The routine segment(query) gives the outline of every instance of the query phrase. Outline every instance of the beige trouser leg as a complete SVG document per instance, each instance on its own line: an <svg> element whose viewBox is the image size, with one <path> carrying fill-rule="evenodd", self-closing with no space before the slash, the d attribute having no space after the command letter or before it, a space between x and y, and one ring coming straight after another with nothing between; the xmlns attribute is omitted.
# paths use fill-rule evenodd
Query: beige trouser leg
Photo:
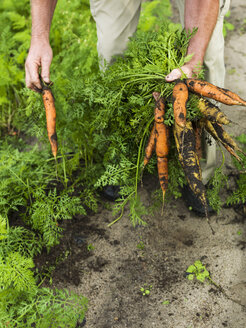
<svg viewBox="0 0 246 328"><path fill-rule="evenodd" d="M218 86L223 87L224 85L225 74L224 55L224 48L223 25L224 17L229 9L230 4L230 0L220 0L220 11L218 17L217 22L208 46L204 60L204 64L206 68L206 72L205 79L210 82ZM202 172L203 182L206 184L211 176L212 176L216 167L216 144L213 139L211 145L205 142L205 150L206 156L205 163L202 163ZM184 10L185 0L176 0L179 9L182 26L184 26Z"/></svg>
<svg viewBox="0 0 246 328"><path fill-rule="evenodd" d="M101 70L105 65L105 61L110 64L113 56L121 54L126 50L129 37L133 35L137 28L141 7L141 0L90 0L90 4L91 12L96 23L98 40L97 46Z"/></svg>

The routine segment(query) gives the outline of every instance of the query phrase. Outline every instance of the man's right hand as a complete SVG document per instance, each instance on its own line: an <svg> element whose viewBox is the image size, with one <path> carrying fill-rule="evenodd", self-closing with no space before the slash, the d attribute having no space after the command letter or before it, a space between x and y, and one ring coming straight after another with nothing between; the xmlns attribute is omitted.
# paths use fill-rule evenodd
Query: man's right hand
<svg viewBox="0 0 246 328"><path fill-rule="evenodd" d="M31 43L31 44L25 65L26 81L26 86L32 90L39 92L42 90L41 82L39 76L40 68L41 70L41 77L45 83L50 83L50 73L49 71L53 55L49 42L43 39L33 37Z"/></svg>

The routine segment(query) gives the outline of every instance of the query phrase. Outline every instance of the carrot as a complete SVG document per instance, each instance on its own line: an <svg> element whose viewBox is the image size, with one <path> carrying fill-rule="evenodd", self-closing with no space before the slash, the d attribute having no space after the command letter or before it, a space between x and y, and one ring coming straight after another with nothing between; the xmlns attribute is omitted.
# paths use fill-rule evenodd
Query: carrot
<svg viewBox="0 0 246 328"><path fill-rule="evenodd" d="M172 95L173 102L173 106L174 116L176 124L177 124L182 127L185 127L186 119L186 105L188 98L188 89L186 85L183 81L178 81L175 85L173 89L173 97Z"/></svg>
<svg viewBox="0 0 246 328"><path fill-rule="evenodd" d="M199 198L204 207L206 219L211 230L213 234L215 233L210 223L208 215L208 208L206 196L206 191L205 187L202 182L202 174L200 165L198 157L195 150L195 136L193 128L191 122L186 122L185 128L180 127L179 125L175 123L174 128L174 134L179 160L182 166L189 185L194 194Z"/></svg>
<svg viewBox="0 0 246 328"><path fill-rule="evenodd" d="M54 98L51 89L45 86L44 85L42 92L42 96L45 109L46 113L47 128L48 136L51 146L53 156L56 158L58 146L57 145L56 123L56 111L55 107Z"/></svg>
<svg viewBox="0 0 246 328"><path fill-rule="evenodd" d="M157 164L159 181L160 181L160 185L163 193L163 200L164 202L165 195L168 185L168 158L167 160L169 149L169 134L168 127L164 123L165 105L164 98L160 97L160 93L154 91L153 95L156 101L155 112L154 110L155 123L156 145Z"/></svg>
<svg viewBox="0 0 246 328"><path fill-rule="evenodd" d="M245 153L241 150L237 144L223 128L220 124L212 122L212 124L217 134L221 141L222 142L228 144L228 146L235 150L236 151L238 151L245 155Z"/></svg>
<svg viewBox="0 0 246 328"><path fill-rule="evenodd" d="M223 144L224 148L233 156L236 158L238 162L242 163L242 160L232 148L229 148L231 147L225 144Z"/></svg>
<svg viewBox="0 0 246 328"><path fill-rule="evenodd" d="M158 174L159 180L163 195L163 202L165 198L165 194L168 187L168 161L167 157L157 157L157 164Z"/></svg>
<svg viewBox="0 0 246 328"><path fill-rule="evenodd" d="M201 80L192 78L186 78L188 79L184 80L189 90L198 94L202 96L208 97L225 104L228 105L239 105L246 106L246 101L241 98L236 94L226 89L221 88L214 85L206 81Z"/></svg>
<svg viewBox="0 0 246 328"><path fill-rule="evenodd" d="M162 123L164 122L165 108L165 103L163 98L161 97L159 92L153 92L152 94L154 98L156 103L155 106L154 116L156 124L157 123Z"/></svg>
<svg viewBox="0 0 246 328"><path fill-rule="evenodd" d="M236 151L238 151L244 154L245 155L244 153L238 146L235 142L222 127L220 124L211 122L207 120L205 122L205 127L208 132L213 136L215 140L219 141L226 149L226 150L240 162L242 161L240 157L236 154Z"/></svg>
<svg viewBox="0 0 246 328"><path fill-rule="evenodd" d="M186 122L185 128L180 127L177 123L174 126L174 134L179 160L182 166L189 185L191 189L194 193L200 200L205 209L206 215L207 218L207 204L205 191L205 187L202 182L202 178L201 169L198 157L196 153L195 144L195 136L191 122Z"/></svg>
<svg viewBox="0 0 246 328"><path fill-rule="evenodd" d="M196 153L198 157L199 161L202 157L202 144L201 140L202 130L201 126L198 125L200 124L195 124L193 125L195 136L195 145Z"/></svg>
<svg viewBox="0 0 246 328"><path fill-rule="evenodd" d="M198 107L202 114L208 119L212 121L215 121L222 124L226 125L230 123L231 122L227 117L217 106L213 104L209 101L204 99L205 98L200 98L198 105Z"/></svg>
<svg viewBox="0 0 246 328"><path fill-rule="evenodd" d="M153 151L155 147L156 138L155 131L155 123L151 131L147 146L146 146L145 150L144 163L144 168L147 165L152 155Z"/></svg>

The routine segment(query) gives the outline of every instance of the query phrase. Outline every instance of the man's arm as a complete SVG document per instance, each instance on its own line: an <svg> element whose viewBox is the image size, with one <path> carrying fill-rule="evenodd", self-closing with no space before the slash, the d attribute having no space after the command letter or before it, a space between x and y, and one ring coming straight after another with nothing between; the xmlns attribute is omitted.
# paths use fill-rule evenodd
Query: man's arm
<svg viewBox="0 0 246 328"><path fill-rule="evenodd" d="M31 0L32 29L31 43L25 66L26 74L26 83L27 87L33 90L38 91L41 87L39 76L39 70L41 67L41 77L46 83L50 82L49 72L49 68L52 60L52 50L50 46L49 39L49 35L51 23L57 0Z"/></svg>
<svg viewBox="0 0 246 328"><path fill-rule="evenodd" d="M191 61L190 61L181 67L182 71L189 77L196 73L197 69L203 64L204 57L211 37L215 26L217 21L219 10L219 0L185 0L185 30L190 31L194 28L198 28L197 32L190 41L188 46L187 55L193 54ZM166 81L170 82L181 77L181 73L180 69L175 69L166 76Z"/></svg>

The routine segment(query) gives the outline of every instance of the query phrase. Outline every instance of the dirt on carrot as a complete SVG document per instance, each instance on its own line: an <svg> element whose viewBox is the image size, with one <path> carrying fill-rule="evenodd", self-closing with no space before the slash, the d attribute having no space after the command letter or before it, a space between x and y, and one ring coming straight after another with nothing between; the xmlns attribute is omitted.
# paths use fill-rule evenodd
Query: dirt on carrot
<svg viewBox="0 0 246 328"><path fill-rule="evenodd" d="M177 124L174 125L174 134L179 160L182 166L189 185L191 189L194 193L200 200L206 210L207 206L205 187L202 182L202 178L201 169L198 157L196 153L196 144L195 135L191 121L187 121L185 128L182 128Z"/></svg>
<svg viewBox="0 0 246 328"><path fill-rule="evenodd" d="M196 154L197 154L199 161L202 157L202 129L198 122L194 122L193 125L194 132L195 136L195 144Z"/></svg>
<svg viewBox="0 0 246 328"><path fill-rule="evenodd" d="M178 81L175 85L173 89L173 97L172 95L173 101L173 106L174 116L176 124L177 124L182 127L185 127L186 119L186 106L188 99L188 89L186 85L183 81Z"/></svg>
<svg viewBox="0 0 246 328"><path fill-rule="evenodd" d="M218 101L227 105L239 105L246 106L246 102L235 93L230 91L229 90L218 87L206 81L201 80L192 78L189 78L184 80L189 90L202 96L214 99L214 100Z"/></svg>
<svg viewBox="0 0 246 328"><path fill-rule="evenodd" d="M226 125L230 123L231 122L227 117L217 106L213 104L209 101L203 98L200 98L198 105L198 107L202 114L208 119L212 121L218 122L218 123Z"/></svg>

